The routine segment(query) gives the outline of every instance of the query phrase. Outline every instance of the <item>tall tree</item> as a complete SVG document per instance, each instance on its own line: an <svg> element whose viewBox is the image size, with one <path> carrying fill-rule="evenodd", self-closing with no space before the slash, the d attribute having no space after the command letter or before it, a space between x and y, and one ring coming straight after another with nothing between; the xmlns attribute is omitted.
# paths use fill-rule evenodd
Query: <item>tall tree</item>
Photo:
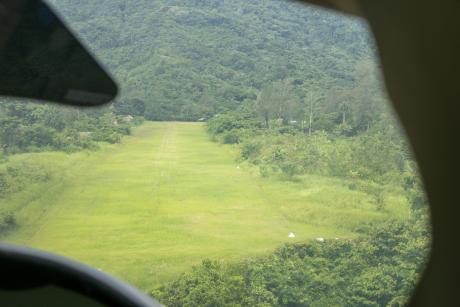
<svg viewBox="0 0 460 307"><path fill-rule="evenodd" d="M308 91L308 93L306 97L307 101L306 102L306 107L308 110L304 113L308 116L306 121L308 125L308 135L312 135L312 130L314 117L319 103L324 97L319 88L318 87L314 87Z"/></svg>
<svg viewBox="0 0 460 307"><path fill-rule="evenodd" d="M371 127L379 118L384 111L385 105L386 104L384 92L382 88L382 84L379 79L379 73L377 67L373 61L369 60L364 60L358 64L355 71L356 85L351 92L354 102L352 105L353 109L353 113L355 121L354 125L356 129L368 131Z"/></svg>
<svg viewBox="0 0 460 307"><path fill-rule="evenodd" d="M270 128L270 120L275 119L281 120L286 123L293 118L300 105L298 97L295 96L291 82L288 80L284 80L278 81L272 83L261 91L256 101L256 110L259 115L265 121L266 128Z"/></svg>

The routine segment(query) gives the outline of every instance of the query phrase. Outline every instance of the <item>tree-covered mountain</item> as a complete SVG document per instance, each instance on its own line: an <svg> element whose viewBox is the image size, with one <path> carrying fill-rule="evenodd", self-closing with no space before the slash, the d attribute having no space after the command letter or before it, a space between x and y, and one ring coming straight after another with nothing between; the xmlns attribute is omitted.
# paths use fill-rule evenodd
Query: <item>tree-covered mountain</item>
<svg viewBox="0 0 460 307"><path fill-rule="evenodd" d="M325 90L337 87L349 87L356 83L356 68L358 64L373 59L373 52L365 25L360 21L333 14L317 8L288 1L270 0L232 1L210 0L159 0L103 0L99 1L81 0L52 0L55 7L118 80L122 90L119 102L137 98L146 104L145 115L146 119L160 119L197 120L255 101L262 90L274 82L286 80L293 84L296 96L303 102L308 92L318 88Z"/></svg>

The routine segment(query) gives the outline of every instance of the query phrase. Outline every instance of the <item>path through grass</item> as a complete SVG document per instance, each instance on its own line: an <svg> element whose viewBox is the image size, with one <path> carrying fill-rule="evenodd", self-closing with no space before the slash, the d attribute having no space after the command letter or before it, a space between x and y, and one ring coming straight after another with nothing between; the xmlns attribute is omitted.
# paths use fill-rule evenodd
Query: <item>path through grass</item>
<svg viewBox="0 0 460 307"><path fill-rule="evenodd" d="M78 164L68 170L71 174L56 186L45 190L35 197L32 205L23 207L18 214L21 227L6 238L10 241L59 253L77 259L120 277L146 290L177 276L205 258L220 259L231 261L271 251L284 242L295 240L305 241L319 236L329 238L354 236L353 229L362 222L385 218L389 213L378 212L369 197L362 193L348 190L337 180L313 177L301 182L288 182L260 178L250 167L238 165L231 147L210 142L201 123L153 123L149 122L136 129L134 135L125 139L123 143L76 160ZM295 239L288 239L289 231L297 234ZM34 212L41 207L40 216ZM63 155L59 159L72 159Z"/></svg>

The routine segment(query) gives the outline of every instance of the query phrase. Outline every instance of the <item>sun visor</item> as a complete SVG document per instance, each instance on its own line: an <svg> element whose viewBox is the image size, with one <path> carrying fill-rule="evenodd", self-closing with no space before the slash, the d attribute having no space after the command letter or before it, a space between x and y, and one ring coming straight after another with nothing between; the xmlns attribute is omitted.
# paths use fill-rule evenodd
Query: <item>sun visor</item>
<svg viewBox="0 0 460 307"><path fill-rule="evenodd" d="M35 99L73 105L87 106L104 104L114 99L117 93L117 86L112 79L81 44L50 7L40 0L0 0L0 95Z"/></svg>

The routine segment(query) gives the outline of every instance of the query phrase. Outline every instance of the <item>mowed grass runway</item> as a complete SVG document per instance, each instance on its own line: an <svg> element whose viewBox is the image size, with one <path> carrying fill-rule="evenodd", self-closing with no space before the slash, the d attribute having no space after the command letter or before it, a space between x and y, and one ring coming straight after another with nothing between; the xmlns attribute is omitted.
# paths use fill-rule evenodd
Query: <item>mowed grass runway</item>
<svg viewBox="0 0 460 307"><path fill-rule="evenodd" d="M356 236L353 230L361 223L386 218L390 215L406 215L404 200L399 196L390 196L391 203L387 212L377 212L370 198L363 193L349 190L337 179L307 177L297 183L261 178L253 167L238 164L233 147L210 142L203 124L167 122L159 123L148 122L135 129L132 136L125 138L121 144L109 146L99 151L81 156L68 163L67 175L54 186L42 189L28 206L23 206L18 214L19 228L5 238L9 241L59 253L76 259L122 278L143 289L147 290L177 276L205 258L232 261L269 252L285 242L304 241L320 237L335 239ZM73 159L71 155L57 155L55 159ZM295 232L296 238L288 238L289 232Z"/></svg>

